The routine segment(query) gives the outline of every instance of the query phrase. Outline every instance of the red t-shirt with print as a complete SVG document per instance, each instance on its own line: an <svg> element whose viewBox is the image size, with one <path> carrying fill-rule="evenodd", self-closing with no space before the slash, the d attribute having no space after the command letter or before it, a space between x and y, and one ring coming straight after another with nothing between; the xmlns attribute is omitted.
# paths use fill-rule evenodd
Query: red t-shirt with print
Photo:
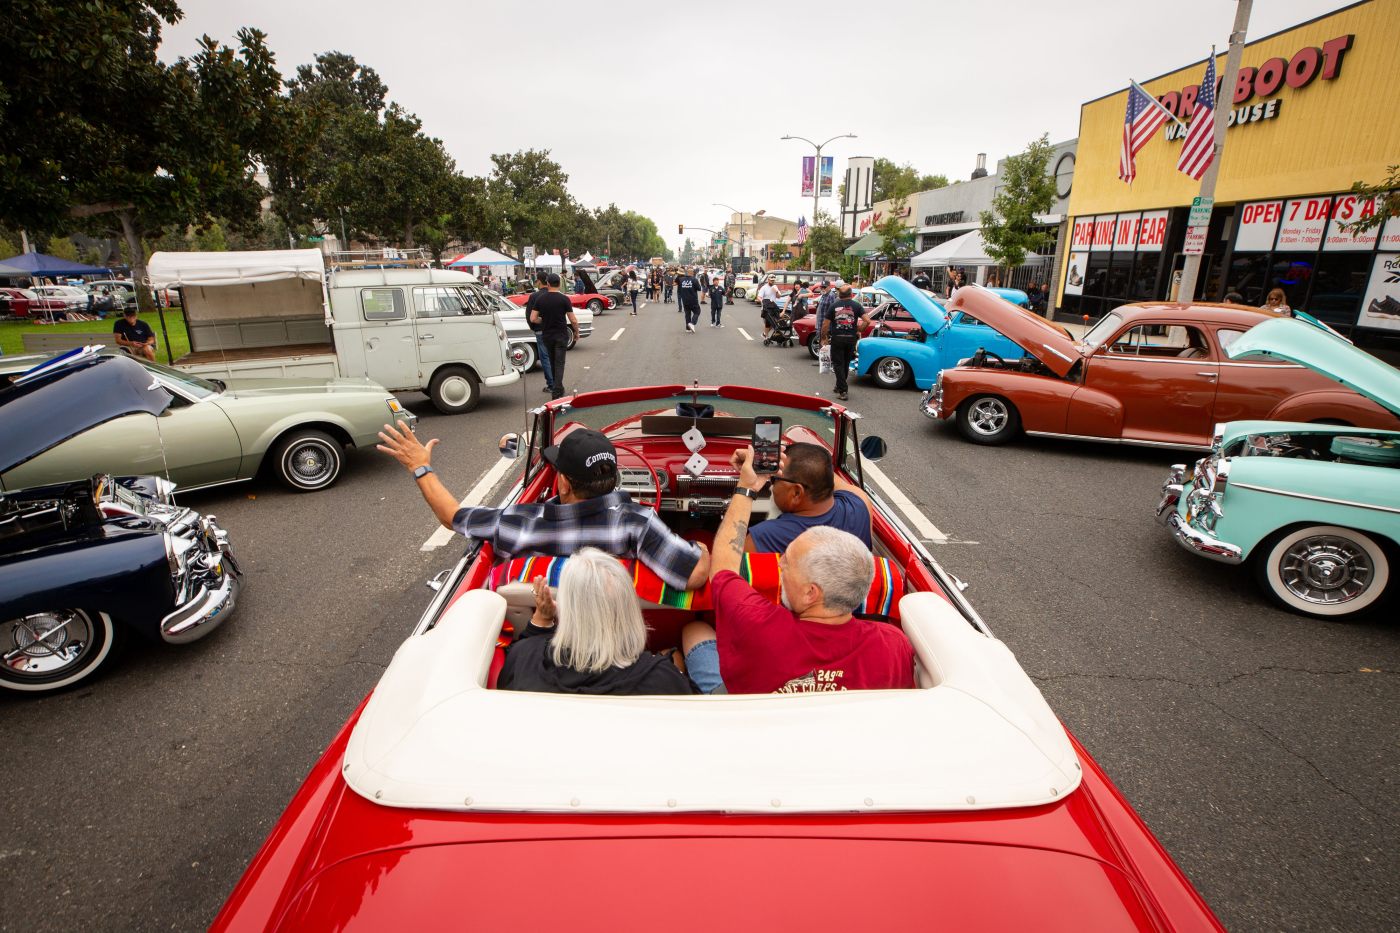
<svg viewBox="0 0 1400 933"><path fill-rule="evenodd" d="M773 604L732 571L720 571L709 584L715 613L721 676L729 693L796 693L913 687L913 647L898 626L855 618L837 625L804 620L783 606Z"/></svg>

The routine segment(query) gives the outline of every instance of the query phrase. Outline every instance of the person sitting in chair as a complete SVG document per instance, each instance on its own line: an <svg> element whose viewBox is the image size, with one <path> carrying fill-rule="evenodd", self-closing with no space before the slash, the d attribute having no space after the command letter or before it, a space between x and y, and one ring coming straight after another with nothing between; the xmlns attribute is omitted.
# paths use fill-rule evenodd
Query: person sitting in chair
<svg viewBox="0 0 1400 933"><path fill-rule="evenodd" d="M569 558L560 574L557 605L543 577L533 580L536 609L531 619L506 650L497 689L572 694L649 695L689 694L699 692L669 658L645 650L647 631L631 578L617 559L595 548L583 548Z"/></svg>
<svg viewBox="0 0 1400 933"><path fill-rule="evenodd" d="M138 318L136 308L126 308L123 317L114 323L113 333L118 346L127 353L154 361L156 337L150 326Z"/></svg>

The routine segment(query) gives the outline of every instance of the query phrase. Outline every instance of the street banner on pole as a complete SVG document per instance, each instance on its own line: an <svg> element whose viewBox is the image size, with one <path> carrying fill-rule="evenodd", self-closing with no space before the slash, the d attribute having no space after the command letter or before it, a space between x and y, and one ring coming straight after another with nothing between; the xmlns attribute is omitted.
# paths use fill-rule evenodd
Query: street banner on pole
<svg viewBox="0 0 1400 933"><path fill-rule="evenodd" d="M832 196L833 186L834 157L825 156L821 158L820 173L820 196L824 197L828 197Z"/></svg>
<svg viewBox="0 0 1400 933"><path fill-rule="evenodd" d="M802 160L802 197L809 197L814 195L815 187L815 156L804 156Z"/></svg>

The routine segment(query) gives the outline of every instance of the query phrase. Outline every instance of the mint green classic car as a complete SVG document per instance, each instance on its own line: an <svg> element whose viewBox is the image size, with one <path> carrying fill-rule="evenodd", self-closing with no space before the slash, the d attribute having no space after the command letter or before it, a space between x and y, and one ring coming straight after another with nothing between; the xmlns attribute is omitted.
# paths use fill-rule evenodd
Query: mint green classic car
<svg viewBox="0 0 1400 933"><path fill-rule="evenodd" d="M413 426L418 419L383 387L363 379L331 378L211 380L142 359L154 382L168 390L173 400L158 418L124 416L84 431L0 475L0 492L87 478L99 473L166 477L184 491L271 475L296 492L309 492L328 488L341 475L346 449L376 444L378 432L385 423L398 420ZM47 361L42 355L0 358L0 381Z"/></svg>
<svg viewBox="0 0 1400 933"><path fill-rule="evenodd" d="M1347 618L1380 605L1396 588L1393 581L1400 568L1400 371L1342 339L1299 320L1279 319L1260 323L1235 340L1226 351L1233 360L1281 360L1297 363L1330 377L1398 415L1395 430L1363 429L1341 424L1245 421L1217 425L1210 453L1189 470L1183 465L1172 466L1156 513L1185 549L1228 564L1252 563L1260 584L1280 605L1303 614L1334 620Z"/></svg>

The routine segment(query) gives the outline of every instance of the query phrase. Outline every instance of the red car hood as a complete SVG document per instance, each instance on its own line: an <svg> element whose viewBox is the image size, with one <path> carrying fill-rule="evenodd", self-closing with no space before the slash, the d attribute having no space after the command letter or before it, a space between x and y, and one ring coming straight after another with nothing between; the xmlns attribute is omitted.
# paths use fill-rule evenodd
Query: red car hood
<svg viewBox="0 0 1400 933"><path fill-rule="evenodd" d="M284 930L517 930L522 928L614 931L664 928L675 931L826 929L1078 930L1160 930L1160 920L1145 906L1133 883L1120 871L1098 860L1046 850L997 845L869 839L787 838L626 838L444 845L393 849L342 861L322 872L293 902L277 927Z"/></svg>
<svg viewBox="0 0 1400 933"><path fill-rule="evenodd" d="M948 309L965 311L1013 341L1020 346L1058 376L1064 377L1082 357L1080 346L1062 329L1036 314L1017 307L988 290L973 284L958 289L948 304Z"/></svg>

